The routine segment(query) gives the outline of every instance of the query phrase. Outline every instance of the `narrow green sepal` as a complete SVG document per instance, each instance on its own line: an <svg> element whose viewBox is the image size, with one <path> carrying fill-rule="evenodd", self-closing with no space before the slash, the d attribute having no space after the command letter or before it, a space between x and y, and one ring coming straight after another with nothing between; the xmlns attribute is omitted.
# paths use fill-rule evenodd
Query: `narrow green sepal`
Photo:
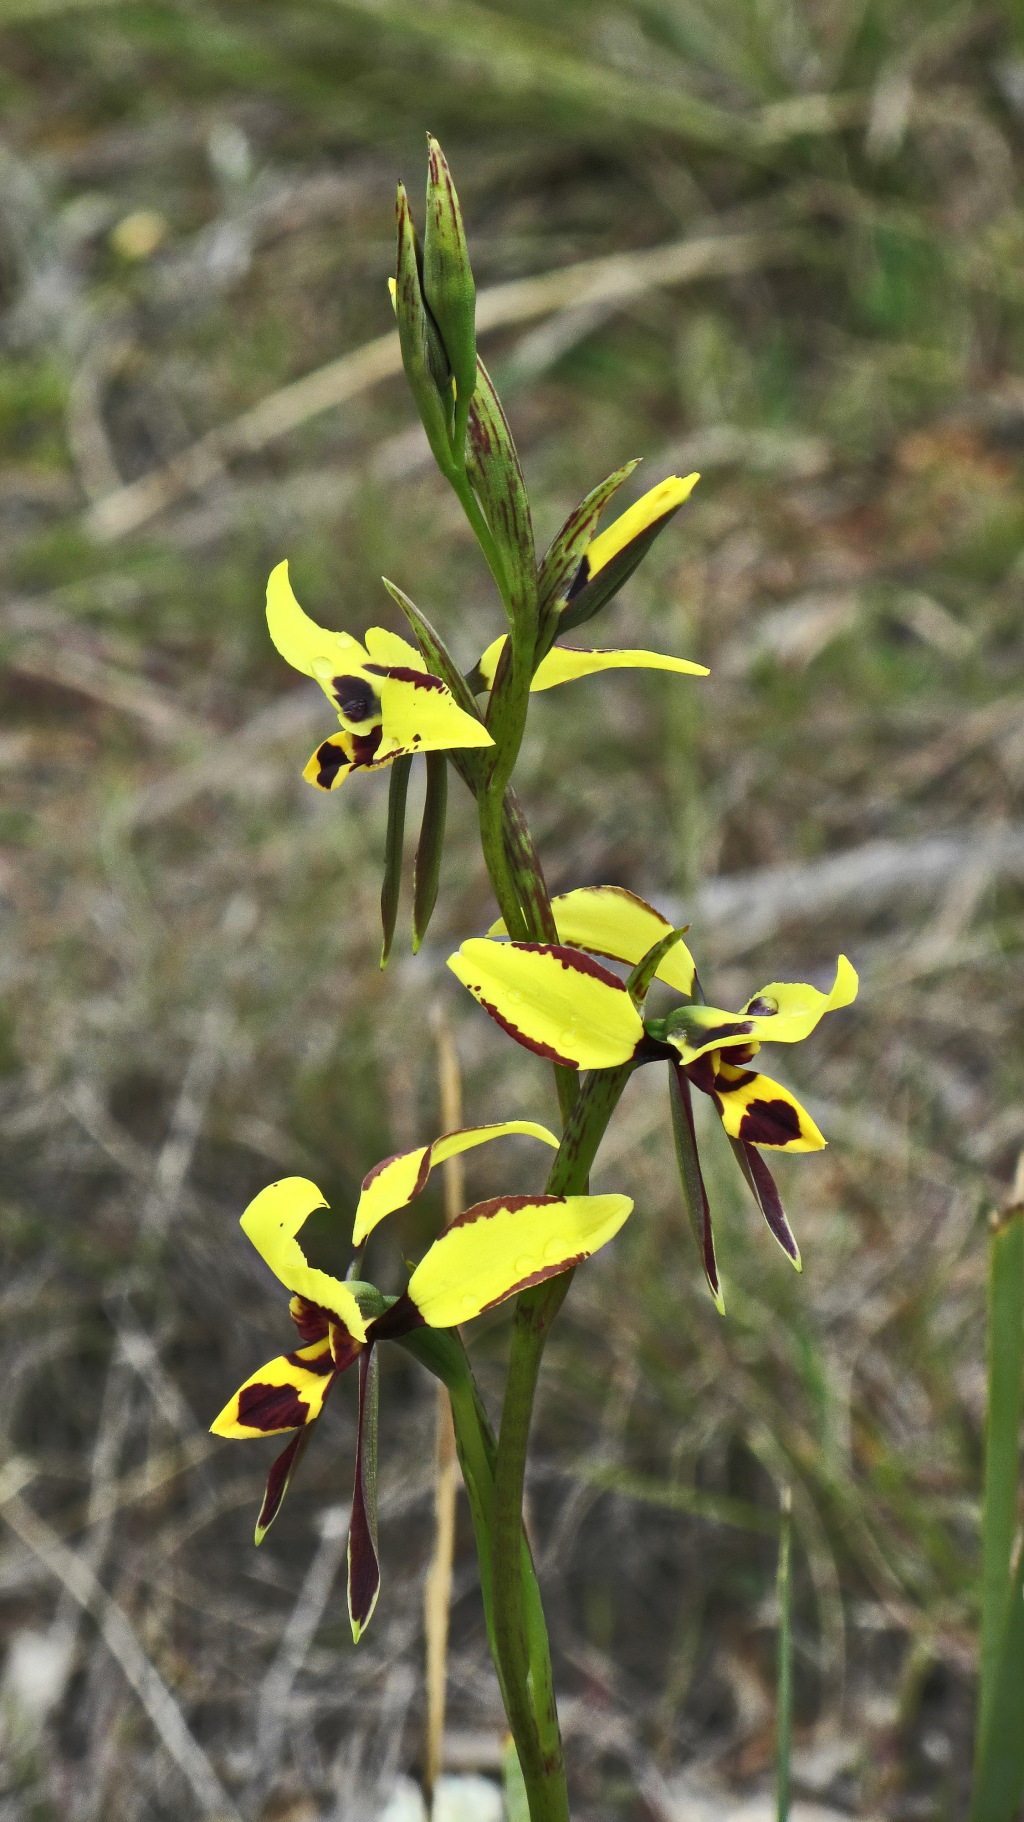
<svg viewBox="0 0 1024 1822"><path fill-rule="evenodd" d="M380 965L382 969L386 967L394 936L400 892L407 793L412 761L411 756L403 755L395 759L391 767L385 852L385 865L381 894L381 911L383 938Z"/></svg>
<svg viewBox="0 0 1024 1822"><path fill-rule="evenodd" d="M414 865L412 944L414 954L418 952L435 906L439 881L445 829L448 787L446 755L442 752L427 752L426 757L426 789L421 826Z"/></svg>
<svg viewBox="0 0 1024 1822"><path fill-rule="evenodd" d="M458 705L468 714L483 720L470 685L448 650L440 635L416 604L396 585L384 577L384 586L409 623L430 672L445 683ZM474 791L481 774L480 748L451 749L448 756L461 776Z"/></svg>
<svg viewBox="0 0 1024 1822"><path fill-rule="evenodd" d="M566 594L577 572L587 546L593 538L602 512L617 490L639 465L640 458L636 458L623 465L587 494L566 520L550 546L539 568L538 589L541 629L536 658L537 664L545 656L559 628L560 612Z"/></svg>
<svg viewBox="0 0 1024 1822"><path fill-rule="evenodd" d="M455 400L447 360L436 326L432 322L423 297L421 271L422 258L404 186L399 184L397 195L397 262L394 301L404 368L433 454L442 472L450 479L454 471L451 444Z"/></svg>
<svg viewBox="0 0 1024 1822"><path fill-rule="evenodd" d="M510 587L514 621L530 618L532 636L536 612L537 577L533 526L526 486L514 441L498 395L483 363L478 360L476 389L470 407L467 446L467 473L498 549Z"/></svg>
<svg viewBox="0 0 1024 1822"><path fill-rule="evenodd" d="M455 382L455 414L452 445L457 462L461 464L470 409L477 382L475 315L476 294L459 201L446 159L436 139L428 133L428 173L423 258L423 291L427 307L437 327Z"/></svg>
<svg viewBox="0 0 1024 1822"><path fill-rule="evenodd" d="M626 980L626 987L638 1008L642 1011L646 997L657 970L664 958L686 934L691 926L687 925L672 930L646 953L635 966Z"/></svg>
<svg viewBox="0 0 1024 1822"><path fill-rule="evenodd" d="M664 514L620 551L589 581L565 603L558 614L557 631L559 635L590 620L621 588L639 565L659 534L681 508L677 505Z"/></svg>
<svg viewBox="0 0 1024 1822"><path fill-rule="evenodd" d="M672 1062L669 1069L670 1099L673 1135L683 1198L701 1256L708 1288L720 1314L725 1315L725 1304L718 1273L709 1203L698 1156L689 1081L682 1067Z"/></svg>

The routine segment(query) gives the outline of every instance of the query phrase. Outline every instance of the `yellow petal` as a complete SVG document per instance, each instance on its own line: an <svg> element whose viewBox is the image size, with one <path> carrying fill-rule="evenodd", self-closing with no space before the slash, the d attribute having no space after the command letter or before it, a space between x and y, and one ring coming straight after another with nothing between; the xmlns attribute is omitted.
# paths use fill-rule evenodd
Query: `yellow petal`
<svg viewBox="0 0 1024 1822"><path fill-rule="evenodd" d="M409 1280L408 1295L429 1326L443 1328L460 1323L503 1301L515 1292L553 1276L594 1253L617 1233L633 1208L631 1199L620 1195L494 1198L468 1209L451 1224L429 1250Z"/></svg>
<svg viewBox="0 0 1024 1822"><path fill-rule="evenodd" d="M370 627L365 634L365 646L371 661L379 665L398 666L425 672L427 667L420 651L393 632L379 627Z"/></svg>
<svg viewBox="0 0 1024 1822"><path fill-rule="evenodd" d="M449 1158L503 1136L518 1134L536 1137L556 1149L559 1141L543 1126L530 1121L519 1120L461 1129L443 1136L430 1145L394 1155L382 1161L364 1179L353 1230L353 1245L359 1245L369 1232L387 1215L411 1202L425 1187L431 1168Z"/></svg>
<svg viewBox="0 0 1024 1822"><path fill-rule="evenodd" d="M622 887L604 886L578 889L555 897L550 903L561 943L634 965L668 934L673 926L649 904ZM692 993L696 965L686 945L680 940L667 954L656 971L656 977L686 996ZM503 922L499 919L487 933L492 936L506 933Z"/></svg>
<svg viewBox="0 0 1024 1822"><path fill-rule="evenodd" d="M562 683L599 672L623 668L641 668L704 676L709 674L708 669L700 664L663 654L641 650L579 649L555 645L541 662L531 684L531 692L545 691Z"/></svg>
<svg viewBox="0 0 1024 1822"><path fill-rule="evenodd" d="M366 652L350 635L321 628L307 616L298 603L291 588L286 560L272 570L267 587L267 622L271 638L280 655L294 668L318 681L333 702L330 686L331 677L366 663Z"/></svg>
<svg viewBox="0 0 1024 1822"><path fill-rule="evenodd" d="M765 1075L738 1068L720 1059L707 1089L718 1108L726 1131L730 1136L758 1147L809 1153L824 1148L827 1142L811 1117L787 1088ZM703 1081L695 1075L697 1086L704 1087Z"/></svg>
<svg viewBox="0 0 1024 1822"><path fill-rule="evenodd" d="M518 1041L542 1056L571 1068L607 1068L630 1060L643 1034L643 1024L622 981L592 959L569 948L555 945L500 943L484 939L468 939L447 964L496 1021Z"/></svg>
<svg viewBox="0 0 1024 1822"><path fill-rule="evenodd" d="M223 1437L245 1439L300 1428L318 1417L335 1371L329 1342L326 1338L267 1363L251 1376L228 1402L210 1427L213 1433Z"/></svg>
<svg viewBox="0 0 1024 1822"><path fill-rule="evenodd" d="M483 723L460 707L441 680L423 670L413 671L412 667L393 667L392 674L377 676L373 665L369 669L379 689L384 736L392 745L393 753L412 753L455 748L491 746L494 742ZM395 677L394 669L408 669L406 677Z"/></svg>
<svg viewBox="0 0 1024 1822"><path fill-rule="evenodd" d="M298 1238L303 1225L313 1210L329 1207L317 1186L307 1179L291 1176L267 1187L250 1203L240 1220L245 1233L272 1271L288 1290L336 1314L356 1341L364 1341L367 1327L351 1289L342 1281L307 1263Z"/></svg>
<svg viewBox="0 0 1024 1822"><path fill-rule="evenodd" d="M304 780L320 790L329 792L338 788L353 770L375 770L388 766L402 749L381 736L378 728L371 737L363 737L344 730L321 742L302 771Z"/></svg>
<svg viewBox="0 0 1024 1822"><path fill-rule="evenodd" d="M538 666L531 684L531 692L540 692L571 680L604 671L625 668L644 668L705 676L709 674L707 667L668 655L640 650L581 649L555 645ZM489 691L492 685L498 662L507 636L501 634L483 653L477 667Z"/></svg>
<svg viewBox="0 0 1024 1822"><path fill-rule="evenodd" d="M675 511L689 496L700 477L696 472L684 478L670 476L651 489L588 545L583 561L585 568L584 581L589 581L618 553L667 515ZM576 580L572 593L578 593L582 583Z"/></svg>
<svg viewBox="0 0 1024 1822"><path fill-rule="evenodd" d="M848 1005L855 999L858 987L858 976L846 956L839 956L834 984L827 994L806 983L773 982L761 990L739 1014L707 1006L692 1006L678 1009L671 1017L675 1027L669 1038L686 1063L716 1048L729 1048L754 1042L799 1042L810 1034L826 1012Z"/></svg>

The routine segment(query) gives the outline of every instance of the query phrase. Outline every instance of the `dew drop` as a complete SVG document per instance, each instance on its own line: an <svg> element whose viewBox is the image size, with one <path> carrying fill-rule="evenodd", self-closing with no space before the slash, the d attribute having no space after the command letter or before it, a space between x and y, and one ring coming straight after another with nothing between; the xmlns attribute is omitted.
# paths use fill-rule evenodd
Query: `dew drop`
<svg viewBox="0 0 1024 1822"><path fill-rule="evenodd" d="M334 667L330 660L323 658L317 658L313 660L313 670L315 675L320 678L328 678L332 676L334 671Z"/></svg>
<svg viewBox="0 0 1024 1822"><path fill-rule="evenodd" d="M546 1242L543 1250L545 1260L551 1261L563 1257L565 1249L562 1241L553 1237Z"/></svg>
<svg viewBox="0 0 1024 1822"><path fill-rule="evenodd" d="M531 1274L537 1268L536 1262L532 1256L528 1255L522 1255L515 1260L515 1271L518 1277L524 1277Z"/></svg>

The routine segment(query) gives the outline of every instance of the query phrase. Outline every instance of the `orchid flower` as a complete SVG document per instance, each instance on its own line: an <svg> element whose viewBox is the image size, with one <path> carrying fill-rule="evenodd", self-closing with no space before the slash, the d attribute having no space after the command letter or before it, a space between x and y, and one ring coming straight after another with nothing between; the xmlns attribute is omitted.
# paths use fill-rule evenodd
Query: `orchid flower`
<svg viewBox="0 0 1024 1822"><path fill-rule="evenodd" d="M368 628L363 645L349 634L322 629L302 610L290 586L287 561L273 569L267 585L267 623L275 648L294 669L316 679L337 712L342 731L323 740L304 769L303 778L320 790L333 791L352 771L381 769L401 756L494 744L482 722L457 704L446 685L429 671L419 651L394 633L382 628Z"/></svg>
<svg viewBox="0 0 1024 1822"><path fill-rule="evenodd" d="M696 1155L690 1096L691 1085L711 1097L754 1196L776 1239L799 1270L800 1254L761 1149L796 1152L818 1151L827 1143L809 1114L785 1086L746 1067L763 1042L797 1042L810 1035L824 1014L854 1001L858 976L845 956L839 957L833 987L826 993L807 983L769 982L736 1013L702 1004L693 958L676 929L655 909L623 888L605 886L577 890L551 900L559 944L507 943L500 921L485 938L469 939L449 961L449 967L503 1029L524 1046L562 1066L578 1069L603 1069L664 1059L670 1062L675 1128L687 1199L697 1227L708 1284L720 1308L722 1302L707 1199ZM644 1017L646 992L655 977L677 991L683 1002L665 1018ZM633 974L624 982L596 956L632 964Z"/></svg>
<svg viewBox="0 0 1024 1822"><path fill-rule="evenodd" d="M592 614L633 569L652 540L689 495L700 476L694 473L685 478L673 476L656 485L601 533L588 542L572 574L561 579L559 620L575 625ZM585 649L555 644L543 655L532 677L531 692L538 693L575 679L609 669L644 668L700 676L709 675L707 667L688 660L644 650ZM507 639L504 634L487 646L470 680L480 688L491 689Z"/></svg>
<svg viewBox="0 0 1024 1822"><path fill-rule="evenodd" d="M385 1297L370 1283L340 1278L317 1261L335 1256L340 1236L319 1187L306 1178L290 1176L260 1191L241 1217L243 1231L286 1290L301 1345L259 1367L233 1395L210 1427L217 1436L242 1439L295 1432L271 1467L254 1537L259 1544L277 1515L293 1475L335 1382L357 1361L359 1368L355 1483L348 1549L348 1598L353 1637L358 1640L371 1618L380 1586L375 1510L377 1382L374 1349L381 1340L398 1340L423 1325L444 1330L493 1308L520 1290L562 1272L593 1254L616 1234L633 1207L622 1195L505 1195L480 1202L460 1213L427 1250L400 1297ZM530 1121L512 1121L454 1131L426 1146L384 1159L364 1179L355 1222L355 1242L421 1192L434 1165L473 1147L513 1133L532 1136L555 1148L557 1141L547 1129Z"/></svg>

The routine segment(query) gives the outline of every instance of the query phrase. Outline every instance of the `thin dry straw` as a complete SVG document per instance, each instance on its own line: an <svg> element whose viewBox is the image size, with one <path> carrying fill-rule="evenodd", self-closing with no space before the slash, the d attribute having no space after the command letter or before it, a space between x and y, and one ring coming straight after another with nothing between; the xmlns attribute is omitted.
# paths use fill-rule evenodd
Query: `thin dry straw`
<svg viewBox="0 0 1024 1822"><path fill-rule="evenodd" d="M790 1811L790 1777L793 1693L792 1682L792 1595L791 1578L792 1512L792 1491L788 1486L783 1489L780 1504L780 1535L777 1571L778 1629L777 1660L777 1723L776 1812L777 1822L788 1822Z"/></svg>

